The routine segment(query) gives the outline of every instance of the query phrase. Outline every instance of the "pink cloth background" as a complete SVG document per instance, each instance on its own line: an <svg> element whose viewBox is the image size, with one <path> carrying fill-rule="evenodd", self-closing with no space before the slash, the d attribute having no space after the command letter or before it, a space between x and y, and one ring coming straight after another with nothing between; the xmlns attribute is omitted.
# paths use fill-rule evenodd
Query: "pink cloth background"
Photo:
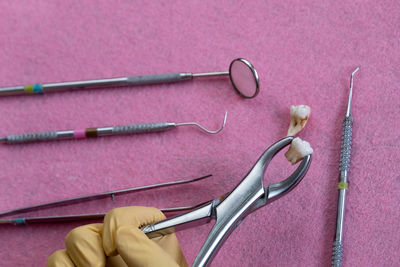
<svg viewBox="0 0 400 267"><path fill-rule="evenodd" d="M399 266L400 228L400 170L399 163L400 61L399 32L400 3L396 1L288 1L98 1L0 1L0 86L21 85L38 82L53 82L181 71L186 72L227 71L230 61L237 57L244 57L253 63L260 76L261 92L254 100L244 100L236 94L226 79L212 79L177 84L78 91L44 95L0 98L0 136L16 133L159 121L196 121L210 128L219 128L225 109L229 112L226 129L216 136L208 135L194 128L183 128L161 133L0 147L0 211L85 194L194 177L212 173L214 177L206 182L153 192L117 197L113 204L109 199L28 214L36 215L102 211L124 205L147 205L161 208L195 204L231 190L243 177L266 148L286 134L289 118L289 107L293 104L308 104L312 110L310 121L300 136L311 143L314 153L312 165L306 177L292 193L249 216L232 234L213 261L213 266L328 266L331 259L331 249L335 228L338 166L342 118L345 113L350 74L359 63L362 70L355 76L353 102L354 128L350 180L344 232L344 266ZM64 236L80 223L0 227L1 266L43 266L53 250L64 248ZM177 233L188 262L193 261L211 226L207 225ZM269 166L264 180L266 184L286 177L292 169L282 155Z"/></svg>

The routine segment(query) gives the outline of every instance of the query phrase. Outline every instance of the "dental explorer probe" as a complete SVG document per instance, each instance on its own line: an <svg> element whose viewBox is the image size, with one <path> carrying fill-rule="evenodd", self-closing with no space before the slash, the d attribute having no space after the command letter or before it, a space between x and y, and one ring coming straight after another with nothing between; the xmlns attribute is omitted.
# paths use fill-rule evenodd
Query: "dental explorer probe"
<svg viewBox="0 0 400 267"><path fill-rule="evenodd" d="M146 133L164 131L181 126L196 126L206 133L212 134L216 134L223 130L225 126L227 117L227 111L225 113L222 125L219 129L213 131L207 129L195 122L176 123L172 122L160 122L139 124L135 124L118 126L95 128L90 128L74 130L59 131L41 132L21 134L11 135L3 137L0 137L0 143L11 144L23 143L41 141L49 141L71 139L80 139L114 135L129 134Z"/></svg>
<svg viewBox="0 0 400 267"><path fill-rule="evenodd" d="M333 243L332 262L332 267L338 267L342 266L343 244L343 234L344 216L345 210L346 192L348 188L348 175L350 164L351 144L352 138L352 134L353 118L351 112L351 108L353 85L353 77L356 72L360 69L359 65L352 73L350 79L350 89L348 101L347 111L343 121L342 131L341 146L341 150L339 170L340 171L339 178L338 188L339 192L337 212L336 231L335 235L335 239Z"/></svg>

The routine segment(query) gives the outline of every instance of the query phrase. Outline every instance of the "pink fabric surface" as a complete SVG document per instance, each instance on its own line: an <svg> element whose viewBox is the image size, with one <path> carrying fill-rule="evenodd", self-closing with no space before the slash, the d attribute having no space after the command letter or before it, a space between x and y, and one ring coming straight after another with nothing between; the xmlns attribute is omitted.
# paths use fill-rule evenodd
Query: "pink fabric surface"
<svg viewBox="0 0 400 267"><path fill-rule="evenodd" d="M50 215L109 211L113 207L131 205L147 205L161 208L195 204L220 195L232 189L243 177L266 148L286 134L289 121L289 106L295 104L307 104L312 108L310 121L299 136L310 142L314 150L313 161L308 174L293 192L249 216L232 234L213 261L212 266L328 266L331 259L331 249L335 228L338 168L342 119L346 108L350 74L359 63L361 68L354 81L353 110L354 119L352 156L344 232L344 266L399 266L400 226L400 170L399 163L400 63L399 31L400 2L395 0L383 1L362 0L348 1L292 1L286 0L255 1L0 1L0 86L22 85L39 82L53 82L172 72L198 72L227 71L231 60L242 56L254 64L260 76L260 94L253 100L242 99L224 78L206 79L176 84L88 90L51 94L0 98L0 136L26 132L69 129L161 121L181 122L196 121L211 129L219 127L225 110L229 113L226 127L219 135L208 135L195 128L184 127L161 133L8 146L0 146L0 211L79 195L213 174L213 178L205 182L176 188L116 197L114 202L108 199L32 213L27 215ZM64 236L80 223L0 227L1 266L43 266L51 252L64 247ZM207 225L177 233L188 263L193 261L211 226ZM264 179L265 184L283 179L293 170L282 154L269 166Z"/></svg>

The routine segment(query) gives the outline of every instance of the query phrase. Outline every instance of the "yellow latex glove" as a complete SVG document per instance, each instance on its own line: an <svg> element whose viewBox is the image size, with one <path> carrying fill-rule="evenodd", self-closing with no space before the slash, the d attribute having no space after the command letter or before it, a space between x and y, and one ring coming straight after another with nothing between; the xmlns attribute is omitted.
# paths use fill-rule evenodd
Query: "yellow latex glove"
<svg viewBox="0 0 400 267"><path fill-rule="evenodd" d="M164 214L156 208L140 207L134 206L115 209L106 214L103 224L90 224L75 228L67 235L65 241L66 249L56 251L48 258L47 267L100 266L164 266L188 266L179 245L175 234L170 234L160 237L149 239L139 228L145 225L154 223L165 219Z"/></svg>

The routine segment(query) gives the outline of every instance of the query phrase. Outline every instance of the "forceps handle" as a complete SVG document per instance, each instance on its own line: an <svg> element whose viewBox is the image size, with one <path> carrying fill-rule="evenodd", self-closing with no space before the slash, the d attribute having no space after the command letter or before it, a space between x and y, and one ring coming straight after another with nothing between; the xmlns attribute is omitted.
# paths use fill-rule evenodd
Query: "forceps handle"
<svg viewBox="0 0 400 267"><path fill-rule="evenodd" d="M209 265L221 246L231 233L242 221L247 215L253 211L252 206L253 208L264 191L263 187L245 203L241 204L238 209L227 216L217 219L215 224L211 230L193 264L193 266L197 266L204 267ZM219 211L215 211L216 207L222 202L227 194L226 194L206 205L181 215L153 224L142 227L141 229L149 238L153 238L173 233L182 230L208 223L214 218L216 218L216 213Z"/></svg>
<svg viewBox="0 0 400 267"><path fill-rule="evenodd" d="M141 228L141 229L149 238L153 238L176 232L182 230L201 225L210 222L212 217L212 208L215 204L215 200L210 203L204 206L198 208L194 210L172 218L164 220L154 224L147 225Z"/></svg>
<svg viewBox="0 0 400 267"><path fill-rule="evenodd" d="M30 84L23 86L17 86L0 88L0 96L14 95L29 94L40 94L49 92L56 91L71 89L79 89L99 87L110 86L142 85L148 84L167 83L177 82L193 78L193 74L189 73L168 73L166 74L144 75L116 78L102 79L79 81L66 82L52 83L40 84L38 83L34 84Z"/></svg>
<svg viewBox="0 0 400 267"><path fill-rule="evenodd" d="M164 131L177 126L176 123L164 122L158 122L154 123L134 124L128 125L116 126L112 127L92 128L88 128L80 130L57 131L43 132L12 135L0 138L0 143L14 144L41 141L48 141L66 139L78 139L112 135L127 134L131 134L151 132Z"/></svg>

